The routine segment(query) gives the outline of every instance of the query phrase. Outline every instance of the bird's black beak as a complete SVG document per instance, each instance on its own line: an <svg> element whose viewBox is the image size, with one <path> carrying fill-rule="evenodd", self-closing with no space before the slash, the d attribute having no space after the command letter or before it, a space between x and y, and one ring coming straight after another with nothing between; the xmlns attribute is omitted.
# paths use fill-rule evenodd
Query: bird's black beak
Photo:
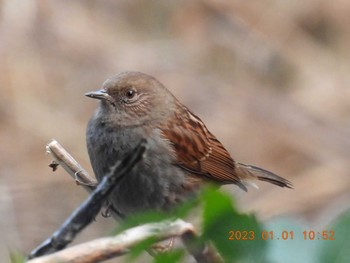
<svg viewBox="0 0 350 263"><path fill-rule="evenodd" d="M105 100L109 100L109 102L112 98L105 90L101 89L101 90L94 91L86 93L85 92L85 96L95 99Z"/></svg>

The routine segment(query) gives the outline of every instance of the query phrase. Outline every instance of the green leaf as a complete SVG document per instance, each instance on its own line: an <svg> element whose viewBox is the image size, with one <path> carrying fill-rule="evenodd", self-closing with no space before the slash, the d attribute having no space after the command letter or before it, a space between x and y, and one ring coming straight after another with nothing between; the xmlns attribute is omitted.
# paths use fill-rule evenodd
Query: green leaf
<svg viewBox="0 0 350 263"><path fill-rule="evenodd" d="M124 221L119 224L117 228L113 231L113 235L117 235L123 231L131 228L137 226L149 223L159 222L171 219L179 218L183 218L189 214L198 204L198 199L193 199L181 204L177 207L167 213L163 212L155 211L149 211L137 214L130 216ZM143 252L151 247L157 240L154 238L149 238L134 246L131 250L128 258L132 261L139 257ZM169 257L169 259L179 257L178 252L173 255L168 253L163 256L165 257ZM168 262L173 262L172 260Z"/></svg>
<svg viewBox="0 0 350 263"><path fill-rule="evenodd" d="M195 198L183 203L173 209L173 210L165 212L159 211L148 211L129 216L126 220L122 221L112 233L114 235L118 234L123 231L132 227L144 224L179 218L184 219L192 210L198 206L199 202L198 198Z"/></svg>
<svg viewBox="0 0 350 263"><path fill-rule="evenodd" d="M195 208L199 207L200 201L198 195L197 197L189 200L179 205L172 210L171 213L174 217L183 219L187 217Z"/></svg>
<svg viewBox="0 0 350 263"><path fill-rule="evenodd" d="M143 252L149 249L150 249L151 246L156 243L156 239L152 237L138 243L138 244L131 248L131 250L129 254L128 253L128 258L132 261L139 257Z"/></svg>
<svg viewBox="0 0 350 263"><path fill-rule="evenodd" d="M266 242L258 238L262 230L259 224L254 216L241 214L235 208L231 197L226 194L210 189L203 193L204 210L203 213L203 238L206 240L211 240L220 253L224 258L224 262L231 262L239 260L242 262L265 262L265 254Z"/></svg>
<svg viewBox="0 0 350 263"><path fill-rule="evenodd" d="M10 262L13 263L24 263L25 261L25 257L23 256L24 255L18 252L10 252Z"/></svg>
<svg viewBox="0 0 350 263"><path fill-rule="evenodd" d="M172 215L161 212L151 211L142 213L132 215L127 218L127 220L122 221L113 232L112 234L115 235L127 229L137 226L149 223L158 222L174 218L172 216Z"/></svg>
<svg viewBox="0 0 350 263"><path fill-rule="evenodd" d="M179 250L180 249L176 250L170 251L163 253L159 253L161 254L156 255L153 262L156 263L176 263L181 261L181 260L184 256L184 250Z"/></svg>
<svg viewBox="0 0 350 263"><path fill-rule="evenodd" d="M329 232L334 231L334 240L330 240L324 241L320 244L319 250L318 261L316 262L325 263L345 263L349 262L350 258L350 212L347 212L340 217L332 224L326 229Z"/></svg>

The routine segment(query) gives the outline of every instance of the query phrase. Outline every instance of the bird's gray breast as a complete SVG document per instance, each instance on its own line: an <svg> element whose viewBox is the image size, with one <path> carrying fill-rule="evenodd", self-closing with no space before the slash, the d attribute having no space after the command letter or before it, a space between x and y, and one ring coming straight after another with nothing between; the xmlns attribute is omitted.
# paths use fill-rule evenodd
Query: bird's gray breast
<svg viewBox="0 0 350 263"><path fill-rule="evenodd" d="M136 212L151 209L159 209L163 210L169 208L176 203L182 190L185 177L183 170L174 165L173 149L169 142L162 138L158 129L154 129L146 131L143 127L117 128L92 118L88 125L87 132L87 144L90 160L95 174L98 180L102 178L116 162L124 157L138 145L142 138L147 138L147 149L143 158L126 176L116 187L111 195L110 200L117 210L126 215Z"/></svg>

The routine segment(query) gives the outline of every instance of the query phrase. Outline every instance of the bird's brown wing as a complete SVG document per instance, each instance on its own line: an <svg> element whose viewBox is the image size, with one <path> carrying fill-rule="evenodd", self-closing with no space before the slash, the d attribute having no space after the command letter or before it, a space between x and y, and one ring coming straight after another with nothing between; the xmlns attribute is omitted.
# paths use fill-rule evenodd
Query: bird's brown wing
<svg viewBox="0 0 350 263"><path fill-rule="evenodd" d="M202 121L182 105L178 108L182 109L175 114L175 121L171 121L160 127L164 138L170 141L174 148L177 160L177 165L191 173L199 176L203 176L224 184L232 183L236 184L242 189L247 190L239 178L235 173L235 163L227 151L214 135L210 133Z"/></svg>

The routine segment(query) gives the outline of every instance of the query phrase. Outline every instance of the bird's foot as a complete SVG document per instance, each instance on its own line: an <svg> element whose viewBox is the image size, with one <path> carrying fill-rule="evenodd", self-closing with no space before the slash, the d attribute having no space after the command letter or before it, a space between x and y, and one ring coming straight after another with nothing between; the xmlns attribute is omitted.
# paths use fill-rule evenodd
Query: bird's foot
<svg viewBox="0 0 350 263"><path fill-rule="evenodd" d="M112 203L111 205L108 201L105 206L102 208L101 215L106 218L111 216L111 211Z"/></svg>

